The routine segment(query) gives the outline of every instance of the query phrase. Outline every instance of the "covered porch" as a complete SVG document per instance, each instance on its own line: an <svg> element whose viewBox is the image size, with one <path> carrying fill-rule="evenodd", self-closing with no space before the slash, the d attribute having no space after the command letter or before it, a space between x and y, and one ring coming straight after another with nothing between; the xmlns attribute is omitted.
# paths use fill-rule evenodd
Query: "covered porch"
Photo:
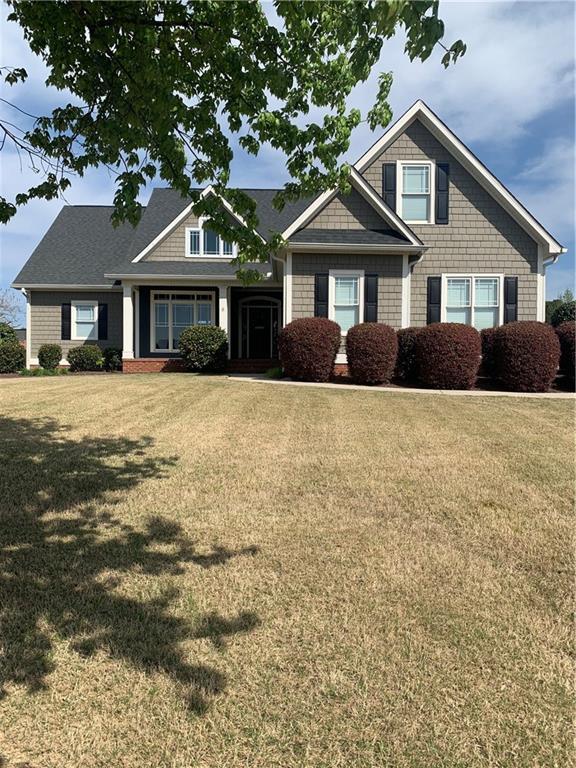
<svg viewBox="0 0 576 768"><path fill-rule="evenodd" d="M278 356L277 347L278 333L282 323L283 294L281 284L267 281L261 285L242 287L238 283L201 280L179 281L173 279L164 281L136 282L123 280L123 343L122 356L124 372L151 372L183 370L178 347L179 335L183 329L192 325L218 325L226 331L229 343L229 370L247 372L262 372L275 364Z"/></svg>

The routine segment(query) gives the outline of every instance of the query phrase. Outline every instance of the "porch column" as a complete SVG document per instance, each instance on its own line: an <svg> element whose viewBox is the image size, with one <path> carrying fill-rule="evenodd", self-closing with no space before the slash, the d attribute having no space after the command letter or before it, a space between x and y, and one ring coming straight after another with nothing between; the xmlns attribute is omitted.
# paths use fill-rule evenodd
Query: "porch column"
<svg viewBox="0 0 576 768"><path fill-rule="evenodd" d="M230 325L229 310L229 286L220 286L219 291L219 326L225 330L228 338L228 357L230 357L231 353Z"/></svg>
<svg viewBox="0 0 576 768"><path fill-rule="evenodd" d="M128 360L134 359L134 313L133 292L131 284L123 284L123 343L122 360Z"/></svg>

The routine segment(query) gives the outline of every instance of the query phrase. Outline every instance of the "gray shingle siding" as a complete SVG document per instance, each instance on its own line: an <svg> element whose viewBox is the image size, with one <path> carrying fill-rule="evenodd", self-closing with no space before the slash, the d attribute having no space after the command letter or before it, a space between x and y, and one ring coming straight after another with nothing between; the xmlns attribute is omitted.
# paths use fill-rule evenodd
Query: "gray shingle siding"
<svg viewBox="0 0 576 768"><path fill-rule="evenodd" d="M31 358L37 358L39 348L42 344L51 343L61 344L64 359L70 348L82 345L82 341L61 339L61 305L76 300L96 301L108 304L108 339L88 342L104 348L110 346L122 348L122 293L117 291L55 291L31 290L31 326L29 330L31 337Z"/></svg>
<svg viewBox="0 0 576 768"><path fill-rule="evenodd" d="M198 227L198 218L193 214L191 214L146 255L143 260L150 261L160 261L164 260L175 261L190 261L190 258L186 256L186 229L189 227Z"/></svg>
<svg viewBox="0 0 576 768"><path fill-rule="evenodd" d="M358 269L373 274L378 274L378 321L399 328L401 324L402 284L402 256L390 255L360 255L299 253L292 256L292 319L314 316L314 277L316 273L324 273L332 269Z"/></svg>
<svg viewBox="0 0 576 768"><path fill-rule="evenodd" d="M385 229L387 224L370 204L366 202L356 190L352 190L349 194L345 195L341 193L331 200L304 228L313 230L322 229L359 229L378 230Z"/></svg>
<svg viewBox="0 0 576 768"><path fill-rule="evenodd" d="M537 288L538 248L536 243L455 159L419 121L415 122L362 173L378 193L382 193L382 164L399 160L432 160L450 164L450 206L449 225L409 225L428 247L422 262L413 269L411 293L411 324L418 326L426 324L426 276L444 273L501 273L518 276L518 320L535 320L537 309Z"/></svg>

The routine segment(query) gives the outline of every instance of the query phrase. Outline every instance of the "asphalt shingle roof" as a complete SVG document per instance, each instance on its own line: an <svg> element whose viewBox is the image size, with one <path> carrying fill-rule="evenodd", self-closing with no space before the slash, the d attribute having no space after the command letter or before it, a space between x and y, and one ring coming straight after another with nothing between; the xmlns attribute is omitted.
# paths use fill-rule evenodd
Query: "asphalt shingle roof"
<svg viewBox="0 0 576 768"><path fill-rule="evenodd" d="M125 223L116 228L111 225L112 206L66 206L61 211L14 281L14 285L112 285L115 279L104 275L134 274L233 276L238 267L222 262L172 262L162 261L132 263L133 259L187 207L191 201L182 197L175 189L154 189L137 227ZM266 239L271 232L283 232L315 199L311 197L287 204L280 212L273 205L273 200L279 189L250 189L242 190L256 200L260 234ZM291 239L296 242L393 244L407 242L394 230L373 231L359 230L308 230L297 232ZM253 267L263 272L271 271L270 265L260 264Z"/></svg>
<svg viewBox="0 0 576 768"><path fill-rule="evenodd" d="M187 260L170 261L166 260L150 261L143 260L136 263L129 262L123 264L117 269L111 270L108 274L113 276L128 275L195 276L233 277L240 267L225 261L212 261L204 262L191 259ZM242 269L253 269L263 274L273 271L270 263L258 263L256 264L243 264Z"/></svg>
<svg viewBox="0 0 576 768"><path fill-rule="evenodd" d="M316 229L310 228L308 229L300 230L290 237L290 241L295 243L316 244L370 245L405 245L409 242L404 236L394 230L372 230L358 229L340 230Z"/></svg>

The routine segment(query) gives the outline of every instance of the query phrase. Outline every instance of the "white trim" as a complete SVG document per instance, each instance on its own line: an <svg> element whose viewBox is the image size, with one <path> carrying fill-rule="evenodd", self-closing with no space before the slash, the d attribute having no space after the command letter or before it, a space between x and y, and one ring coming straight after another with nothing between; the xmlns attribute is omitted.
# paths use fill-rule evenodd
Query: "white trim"
<svg viewBox="0 0 576 768"><path fill-rule="evenodd" d="M544 263L543 246L538 246L537 277L537 294L536 321L545 322L545 267Z"/></svg>
<svg viewBox="0 0 576 768"><path fill-rule="evenodd" d="M500 203L517 222L522 227L530 234L547 246L550 254L567 252L506 188L438 117L421 99L409 108L355 164L354 168L361 173L384 151L388 148L409 125L417 119L449 150L456 160L462 164L496 201Z"/></svg>
<svg viewBox="0 0 576 768"><path fill-rule="evenodd" d="M408 240L412 246L423 247L423 243L398 215L389 208L368 183L353 167L350 174L350 181L351 185L391 226L401 232ZM287 239L307 223L329 202L335 197L339 190L337 188L328 191L319 196L310 205L282 234L283 239Z"/></svg>
<svg viewBox="0 0 576 768"><path fill-rule="evenodd" d="M344 351L344 353L338 352L336 356L335 363L336 364L347 364L347 355Z"/></svg>
<svg viewBox="0 0 576 768"><path fill-rule="evenodd" d="M123 284L123 341L122 360L129 360L134 359L134 312L132 284Z"/></svg>
<svg viewBox="0 0 576 768"><path fill-rule="evenodd" d="M228 307L229 309L228 296L228 287L224 285L223 290L219 290L218 295L218 326L224 329L229 339L229 314Z"/></svg>
<svg viewBox="0 0 576 768"><path fill-rule="evenodd" d="M110 284L102 285L94 285L62 284L32 284L12 283L10 287L22 290L33 289L37 290L41 289L46 290L64 290L87 291L103 290L110 291L116 291L118 292L122 290L120 286L114 286Z"/></svg>
<svg viewBox="0 0 576 768"><path fill-rule="evenodd" d="M32 341L31 336L31 293L22 288L22 292L26 299L26 368L30 368L31 362L32 361L31 354Z"/></svg>
<svg viewBox="0 0 576 768"><path fill-rule="evenodd" d="M292 271L293 261L292 253L288 251L284 268L283 285L283 302L284 326L291 322L292 318Z"/></svg>
<svg viewBox="0 0 576 768"><path fill-rule="evenodd" d="M380 253L384 252L393 255L401 255L407 252L417 253L421 253L427 250L427 247L417 246L411 246L408 244L356 244L330 243L318 243L290 242L290 247L293 252L320 252L327 251L331 253L335 252L354 253Z"/></svg>
<svg viewBox="0 0 576 768"><path fill-rule="evenodd" d="M401 327L405 328L410 326L410 314L411 286L411 272L409 264L409 256L407 253L402 256L402 294L401 317Z"/></svg>
<svg viewBox="0 0 576 768"><path fill-rule="evenodd" d="M211 296L211 322L206 325L215 325L216 301L216 294L214 290L204 290L200 288L173 290L169 289L165 291L161 288L150 292L150 354L178 353L179 349L172 346L173 336L173 318L172 308L174 304L193 304L195 313L196 310L197 299L173 299L172 296L196 294L201 293ZM169 307L168 312L168 333L169 347L166 349L156 349L155 327L156 329L154 307L156 303L168 303ZM155 294L165 293L170 295L170 299L154 299ZM193 319L196 320L196 313Z"/></svg>
<svg viewBox="0 0 576 768"><path fill-rule="evenodd" d="M134 335L135 345L135 352L136 358L140 358L140 298L139 287L134 287L134 319L135 331Z"/></svg>
<svg viewBox="0 0 576 768"><path fill-rule="evenodd" d="M247 226L245 220L238 214L234 210L230 204L221 196L216 193L211 185L203 190L199 197L199 200L191 202L141 251L137 254L132 263L139 262L152 250L190 214L193 213L193 207L202 199L210 194L216 195L228 213L232 215L242 226ZM264 242L264 238L256 231L257 236Z"/></svg>
<svg viewBox="0 0 576 768"><path fill-rule="evenodd" d="M427 226L435 223L435 187L436 165L435 160L396 160L396 167L397 182L396 187L396 210L403 214L403 210L402 199L404 195L403 186L403 170L404 166L427 166L429 169L429 191L426 193L429 198L428 220L409 220L403 217L402 220L409 224L422 225ZM405 193L408 194L416 194L414 193Z"/></svg>
<svg viewBox="0 0 576 768"><path fill-rule="evenodd" d="M91 341L98 340L98 336L99 306L98 301L92 300L71 300L71 333L70 337L71 341ZM94 311L93 330L91 335L87 336L77 336L77 305L86 306L91 306Z"/></svg>
<svg viewBox="0 0 576 768"><path fill-rule="evenodd" d="M157 284L163 281L170 285L175 280L198 281L204 281L210 285L216 282L225 281L229 283L235 276L227 275L219 275L169 274L128 274L108 275L116 279L123 280L129 279L141 281L150 281ZM262 273L263 278L271 278L272 272ZM235 284L240 285L240 281L236 280Z"/></svg>
<svg viewBox="0 0 576 768"><path fill-rule="evenodd" d="M353 277L358 278L358 323L364 322L364 286L365 270L361 269L350 270L342 269L329 269L328 314L328 318L335 321L335 277ZM345 337L348 331L341 330L341 335Z"/></svg>
<svg viewBox="0 0 576 768"><path fill-rule="evenodd" d="M498 279L498 295L499 301L498 310L498 325L502 325L504 321L504 274L500 273L476 273L442 273L441 278L441 322L447 322L446 315L447 280L453 278L470 279L470 312L470 325L474 328L475 285L475 280L485 278Z"/></svg>
<svg viewBox="0 0 576 768"><path fill-rule="evenodd" d="M204 254L204 225L208 217L199 217L197 227L185 227L185 252L184 254L186 258L195 259L199 261L222 261L229 262L237 257L238 253L238 248L236 243L232 243L232 254L224 254L223 248L225 242L219 234L215 233L219 241L219 254ZM199 236L199 253L192 253L190 250L190 232L198 232Z"/></svg>

